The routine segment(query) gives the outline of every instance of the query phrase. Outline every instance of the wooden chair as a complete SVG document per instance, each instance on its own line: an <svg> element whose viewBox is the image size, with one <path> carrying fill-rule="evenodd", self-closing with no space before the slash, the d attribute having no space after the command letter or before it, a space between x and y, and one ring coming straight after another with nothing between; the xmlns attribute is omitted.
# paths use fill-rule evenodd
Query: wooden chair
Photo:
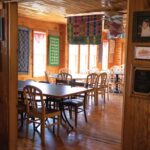
<svg viewBox="0 0 150 150"><path fill-rule="evenodd" d="M44 144L45 138L45 127L53 126L53 131L55 130L54 128L56 124L57 126L57 134L59 133L60 119L60 111L54 109L50 109L46 107L45 101L43 99L43 95L41 90L36 87L30 85L26 85L23 90L24 98L27 109L27 119L26 134L27 137L28 133L28 127L29 123L33 123L33 126L35 130L40 126L41 126L41 136L42 144ZM47 124L48 117L53 119L53 122ZM58 120L55 122L56 118Z"/></svg>
<svg viewBox="0 0 150 150"><path fill-rule="evenodd" d="M57 76L56 80L56 84L63 84L68 85L72 85L72 75L71 74L62 72L63 73L59 73Z"/></svg>
<svg viewBox="0 0 150 150"><path fill-rule="evenodd" d="M65 110L69 110L70 118L72 118L72 112L75 112L75 127L77 127L77 119L78 115L76 115L80 112L84 112L85 120L87 122L86 110L85 105L86 107L86 98L85 94L83 98L82 96L82 98L77 96L76 94L75 96L71 97L66 97L62 104L63 104L63 105L65 108ZM72 75L68 73L59 73L56 80L56 84L60 84L73 86L72 85Z"/></svg>
<svg viewBox="0 0 150 150"><path fill-rule="evenodd" d="M87 87L94 88L96 86L98 75L97 73L90 73L87 77L85 85L85 87L89 88ZM91 98L95 96L94 91L90 92L88 92L87 95L88 101L90 97Z"/></svg>
<svg viewBox="0 0 150 150"><path fill-rule="evenodd" d="M67 68L61 68L60 70L59 68L59 73L71 73L71 70Z"/></svg>
<svg viewBox="0 0 150 150"><path fill-rule="evenodd" d="M86 95L83 96L85 97L81 97L83 98L77 96L72 98L70 96L70 98L63 101L63 104L67 111L68 110L69 110L70 118L72 118L72 112L76 113L75 114L75 127L77 127L78 113L82 112L84 113L85 121L87 122L86 107Z"/></svg>
<svg viewBox="0 0 150 150"><path fill-rule="evenodd" d="M100 73L99 76L98 74L97 83L95 87L95 97L96 101L98 101L98 95L101 94L102 95L104 100L104 105L105 103L105 94L107 89L107 94L109 94L108 90L107 77L107 73L103 72L105 73ZM99 102L95 102L97 103Z"/></svg>
<svg viewBox="0 0 150 150"><path fill-rule="evenodd" d="M49 76L47 71L45 71L45 78L48 83L50 83L50 81Z"/></svg>

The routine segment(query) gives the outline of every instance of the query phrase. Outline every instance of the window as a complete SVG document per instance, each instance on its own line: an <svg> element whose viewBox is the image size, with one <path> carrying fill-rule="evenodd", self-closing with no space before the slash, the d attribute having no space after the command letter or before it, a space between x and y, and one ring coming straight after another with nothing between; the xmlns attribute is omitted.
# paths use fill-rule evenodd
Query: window
<svg viewBox="0 0 150 150"><path fill-rule="evenodd" d="M90 58L89 69L91 69L97 66L97 45L90 45Z"/></svg>
<svg viewBox="0 0 150 150"><path fill-rule="evenodd" d="M77 73L78 71L78 61L79 63L78 58L78 54L79 50L78 49L78 45L71 45L70 43L69 48L69 71L70 69L72 73Z"/></svg>
<svg viewBox="0 0 150 150"><path fill-rule="evenodd" d="M87 69L88 71L88 45L80 45L80 73L82 73L86 71Z"/></svg>
<svg viewBox="0 0 150 150"><path fill-rule="evenodd" d="M103 47L102 60L102 70L107 70L108 68L108 41L103 41Z"/></svg>
<svg viewBox="0 0 150 150"><path fill-rule="evenodd" d="M46 69L46 34L47 33L43 32L34 31L33 34L33 41L34 39L33 44L33 76L36 77L44 76L44 72Z"/></svg>
<svg viewBox="0 0 150 150"><path fill-rule="evenodd" d="M90 69L94 67L97 67L97 47L99 46L95 45L74 45L70 44L69 47L69 68L71 71L71 73L84 73L88 71Z"/></svg>

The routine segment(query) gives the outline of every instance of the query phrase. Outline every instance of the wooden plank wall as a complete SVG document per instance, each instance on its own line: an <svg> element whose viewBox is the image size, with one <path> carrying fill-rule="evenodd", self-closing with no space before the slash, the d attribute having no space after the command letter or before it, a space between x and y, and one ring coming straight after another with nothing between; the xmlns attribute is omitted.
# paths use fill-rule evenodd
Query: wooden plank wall
<svg viewBox="0 0 150 150"><path fill-rule="evenodd" d="M42 31L46 32L47 36L49 35L60 36L60 66L55 66L57 67L52 66L48 66L48 54L47 57L47 65L46 70L50 72L51 73L58 73L58 70L61 68L65 67L65 65L67 65L65 61L65 57L67 54L66 37L66 26L65 24L61 24L49 22L40 21L27 18L21 17L19 17L18 21L18 25L23 27L27 27L27 28L31 29L31 33L30 37L31 42L30 43L30 61L29 59L30 65L29 74L25 75L26 74L20 74L18 75L18 79L21 80L32 79L32 78L36 80L44 80L45 78L46 77L38 78L33 78L33 47L32 43L33 43L32 35L32 31L35 30ZM47 49L48 47L48 41L47 43ZM48 53L48 48L47 51Z"/></svg>
<svg viewBox="0 0 150 150"><path fill-rule="evenodd" d="M133 17L133 12L136 11L143 11L150 10L150 5L148 0L131 0L133 1L128 1L128 28L127 35L128 33L127 40L127 44L126 65L126 83L125 88L124 107L124 111L123 132L123 140L122 149L125 150L149 150L150 148L150 95L148 96L144 96L132 94L133 77L132 76L133 72L132 71L132 66L145 67L146 67L150 68L150 61L146 61L136 60L134 58L134 47L137 45L150 46L150 42L145 43L143 42L134 42L132 41Z"/></svg>
<svg viewBox="0 0 150 150"><path fill-rule="evenodd" d="M117 39L109 40L109 47L108 62L108 67L110 68L115 65L120 65L125 64L125 45L124 47L125 43L125 39L121 39L119 38Z"/></svg>

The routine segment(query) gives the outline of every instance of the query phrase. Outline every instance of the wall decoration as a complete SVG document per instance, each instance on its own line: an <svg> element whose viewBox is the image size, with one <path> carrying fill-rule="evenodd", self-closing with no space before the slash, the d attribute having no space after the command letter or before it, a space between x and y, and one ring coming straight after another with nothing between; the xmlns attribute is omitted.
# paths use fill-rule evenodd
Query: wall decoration
<svg viewBox="0 0 150 150"><path fill-rule="evenodd" d="M49 55L48 64L51 66L59 66L60 62L60 40L59 36L49 36Z"/></svg>
<svg viewBox="0 0 150 150"><path fill-rule="evenodd" d="M145 95L149 95L150 93L150 68L142 67L133 67L133 92L134 94Z"/></svg>
<svg viewBox="0 0 150 150"><path fill-rule="evenodd" d="M150 60L150 46L135 46L135 59L141 59Z"/></svg>
<svg viewBox="0 0 150 150"><path fill-rule="evenodd" d="M109 24L108 22L109 27L109 31L108 34L109 32L108 37L109 39L114 38L121 38L124 36L121 34L124 34L124 32L123 28L124 30L123 25L123 16L121 15L113 15L115 16L111 16L109 19Z"/></svg>
<svg viewBox="0 0 150 150"><path fill-rule="evenodd" d="M134 35L132 35L134 43L135 42L149 42L150 40L150 11L146 11L142 12L134 12L133 17L133 32L132 34Z"/></svg>
<svg viewBox="0 0 150 150"><path fill-rule="evenodd" d="M29 70L29 33L30 33L29 29L21 27L19 27L18 32L18 73L23 73L28 74Z"/></svg>
<svg viewBox="0 0 150 150"><path fill-rule="evenodd" d="M68 40L70 44L99 44L101 43L102 25L102 15L90 15L88 16L82 16L68 17L67 20L68 36Z"/></svg>
<svg viewBox="0 0 150 150"><path fill-rule="evenodd" d="M0 41L4 40L4 18L0 16Z"/></svg>

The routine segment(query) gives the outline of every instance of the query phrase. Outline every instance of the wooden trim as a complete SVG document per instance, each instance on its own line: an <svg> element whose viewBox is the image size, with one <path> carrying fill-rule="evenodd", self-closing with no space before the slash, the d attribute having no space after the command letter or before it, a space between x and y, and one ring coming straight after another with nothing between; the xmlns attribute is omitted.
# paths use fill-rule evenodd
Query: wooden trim
<svg viewBox="0 0 150 150"><path fill-rule="evenodd" d="M90 44L88 44L88 69L90 69Z"/></svg>
<svg viewBox="0 0 150 150"><path fill-rule="evenodd" d="M18 4L16 3L9 3L8 6L8 14L9 18L8 23L8 35L9 41L8 45L9 55L7 56L9 60L9 109L8 107L9 111L9 150L13 150L16 149L17 145L17 108L16 110L17 102L17 68L18 64L17 59L17 52L18 26Z"/></svg>
<svg viewBox="0 0 150 150"><path fill-rule="evenodd" d="M80 71L80 45L78 45L78 74Z"/></svg>

